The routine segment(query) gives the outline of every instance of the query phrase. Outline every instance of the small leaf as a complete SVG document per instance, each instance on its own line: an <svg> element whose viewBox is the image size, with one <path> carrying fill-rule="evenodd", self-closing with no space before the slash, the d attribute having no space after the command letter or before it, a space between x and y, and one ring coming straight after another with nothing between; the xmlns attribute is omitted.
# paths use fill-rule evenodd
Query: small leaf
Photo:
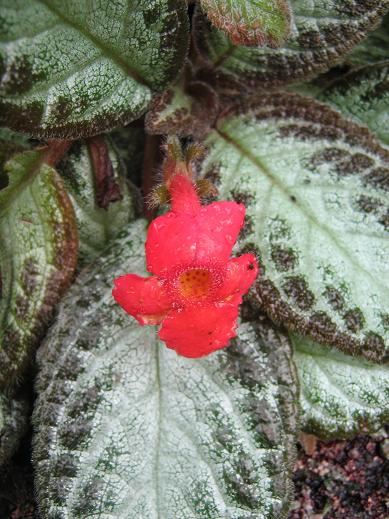
<svg viewBox="0 0 389 519"><path fill-rule="evenodd" d="M76 137L93 135L138 118L146 110L153 94L164 89L176 76L184 61L188 44L188 19L185 1L177 0L113 0L106 2L83 0L19 0L13 3L5 1L2 9L0 55L3 59L3 73L0 85L0 111L5 125L17 130L31 133L36 137Z"/></svg>
<svg viewBox="0 0 389 519"><path fill-rule="evenodd" d="M9 158L10 158L16 153L30 149L30 145L26 136L22 134L18 133L12 131L7 128L0 128L0 190L4 188L8 185L8 177L4 170L4 167ZM0 274L0 299L1 297L1 272Z"/></svg>
<svg viewBox="0 0 389 519"><path fill-rule="evenodd" d="M171 87L153 101L151 108L146 117L146 130L151 134L173 134L183 136L193 136L200 137L209 130L216 118L219 108L219 102L217 94L210 85L205 82L199 81L192 77L192 73L188 65L184 79Z"/></svg>
<svg viewBox="0 0 389 519"><path fill-rule="evenodd" d="M99 137L90 140L86 143L76 143L58 165L58 170L63 180L75 210L78 230L80 258L82 262L89 261L99 253L118 232L134 218L134 192L126 181L124 167L116 149L110 139ZM117 199L111 201L105 196L109 187L103 178L100 195L108 204L105 209L99 206L97 187L96 167L100 168L103 174L110 175L111 180ZM90 146L99 144L96 154L100 149L101 164L94 164Z"/></svg>
<svg viewBox="0 0 389 519"><path fill-rule="evenodd" d="M217 182L220 199L231 198L247 206L246 224L241 240L242 251L257 251L262 270L256 284L256 302L276 321L326 344L337 346L347 353L360 353L371 359L383 361L389 354L388 330L389 282L388 270L389 242L387 238L388 206L389 154L368 131L341 117L339 113L310 99L291 94L278 93L273 95L262 95L260 100L231 108L219 121L204 143L209 148L200 173Z"/></svg>
<svg viewBox="0 0 389 519"><path fill-rule="evenodd" d="M378 365L358 357L351 357L336 350L325 348L305 337L292 334L291 339L295 349L294 358L299 376L301 393L300 400L302 412L302 427L307 432L313 433L322 438L336 438L352 436L357 434L373 432L389 420L389 365Z"/></svg>
<svg viewBox="0 0 389 519"><path fill-rule="evenodd" d="M326 89L318 95L318 99L326 102L336 107L345 116L355 120L357 122L368 126L370 130L376 134L386 145L389 145L389 61L378 64L364 67L348 74L331 83L330 87Z"/></svg>
<svg viewBox="0 0 389 519"><path fill-rule="evenodd" d="M17 133L12 131L7 128L0 128L0 190L7 185L8 181L5 174L3 170L5 164L10 157L16 153L26 150L30 148L27 137L25 135Z"/></svg>
<svg viewBox="0 0 389 519"><path fill-rule="evenodd" d="M54 169L43 163L44 152L28 151L15 156L6 163L5 170L9 177L9 185L0 192L0 268L2 280L2 292L0 302L0 387L14 382L16 378L21 377L32 352L48 325L54 306L69 284L76 266L77 248L76 226L73 208L60 178Z"/></svg>
<svg viewBox="0 0 389 519"><path fill-rule="evenodd" d="M308 2L301 0L290 0L293 18L292 31L287 41L280 49L275 49L234 45L222 31L215 29L200 11L196 11L194 27L194 39L196 47L204 61L209 72L214 74L221 90L239 93L246 88L258 89L272 87L312 77L329 68L363 39L368 31L374 28L388 8L387 0L374 0L368 3L357 0L337 0L324 8L320 1Z"/></svg>
<svg viewBox="0 0 389 519"><path fill-rule="evenodd" d="M200 4L210 20L217 28L226 32L234 45L256 45L260 46L267 45L274 48L280 47L288 36L291 29L291 17L289 5L287 0L238 0L234 2L227 0L200 0Z"/></svg>
<svg viewBox="0 0 389 519"><path fill-rule="evenodd" d="M157 340L155 327L141 327L116 305L111 295L112 279L119 273L131 270L142 274L145 268L143 248L146 235L146 222L137 220L94 265L91 271L82 273L64 300L57 319L38 355L40 370L37 385L38 397L34 414L35 427L34 454L38 499L43 518L82 517L93 516L131 519L178 518L199 519L226 517L236 519L285 517L291 496L290 471L294 458L295 410L296 386L291 365L290 343L267 322L240 325L240 339L226 349L203 359L190 359L178 356Z"/></svg>
<svg viewBox="0 0 389 519"><path fill-rule="evenodd" d="M28 399L23 393L12 396L0 393L0 465L6 462L13 454L17 448L20 440L26 432L29 424L29 417L30 405Z"/></svg>

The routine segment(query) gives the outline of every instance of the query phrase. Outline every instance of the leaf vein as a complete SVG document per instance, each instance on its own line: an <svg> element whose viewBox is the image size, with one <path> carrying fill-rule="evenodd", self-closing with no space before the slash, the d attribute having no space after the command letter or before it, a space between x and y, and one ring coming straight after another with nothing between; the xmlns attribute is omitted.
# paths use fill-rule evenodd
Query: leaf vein
<svg viewBox="0 0 389 519"><path fill-rule="evenodd" d="M85 27L80 25L73 20L70 19L58 9L51 5L49 0L36 0L37 2L42 4L53 13L65 24L73 28L78 32L86 39L90 41L99 49L102 54L110 59L129 76L139 83L150 88L149 82L144 78L132 67L123 59L115 53L115 51L104 43L97 37L85 29Z"/></svg>

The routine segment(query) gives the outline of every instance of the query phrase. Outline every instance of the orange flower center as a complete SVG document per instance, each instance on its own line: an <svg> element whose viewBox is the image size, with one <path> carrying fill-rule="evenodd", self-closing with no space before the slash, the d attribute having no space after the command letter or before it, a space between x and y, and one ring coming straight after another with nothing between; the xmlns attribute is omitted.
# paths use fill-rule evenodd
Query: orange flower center
<svg viewBox="0 0 389 519"><path fill-rule="evenodd" d="M178 279L179 290L182 297L190 299L201 299L208 296L212 288L213 282L211 272L205 269L196 268L187 270L180 275Z"/></svg>

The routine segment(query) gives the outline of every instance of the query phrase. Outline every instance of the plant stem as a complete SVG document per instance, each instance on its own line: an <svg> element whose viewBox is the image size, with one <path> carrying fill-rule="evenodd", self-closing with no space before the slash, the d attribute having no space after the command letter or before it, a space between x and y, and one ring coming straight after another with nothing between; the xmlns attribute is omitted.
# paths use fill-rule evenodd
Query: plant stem
<svg viewBox="0 0 389 519"><path fill-rule="evenodd" d="M43 159L43 161L50 166L54 167L68 150L71 146L73 142L72 140L64 140L56 139L54 140L49 140L47 144L47 149Z"/></svg>
<svg viewBox="0 0 389 519"><path fill-rule="evenodd" d="M107 210L110 203L123 199L119 184L117 183L112 163L110 158L107 144L104 138L100 136L96 136L88 139L88 147L93 167L93 172L95 183L97 205L102 208Z"/></svg>

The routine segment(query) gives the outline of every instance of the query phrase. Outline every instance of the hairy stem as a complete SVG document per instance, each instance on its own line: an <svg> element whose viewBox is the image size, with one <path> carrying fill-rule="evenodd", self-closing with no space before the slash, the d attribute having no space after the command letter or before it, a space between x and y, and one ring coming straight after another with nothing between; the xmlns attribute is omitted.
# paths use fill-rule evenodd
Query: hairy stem
<svg viewBox="0 0 389 519"><path fill-rule="evenodd" d="M161 141L161 136L157 135L147 135L146 140L144 153L142 183L143 203L143 211L144 215L148 220L152 220L154 213L154 208L149 207L147 203L148 198L155 184L155 175L162 160Z"/></svg>

